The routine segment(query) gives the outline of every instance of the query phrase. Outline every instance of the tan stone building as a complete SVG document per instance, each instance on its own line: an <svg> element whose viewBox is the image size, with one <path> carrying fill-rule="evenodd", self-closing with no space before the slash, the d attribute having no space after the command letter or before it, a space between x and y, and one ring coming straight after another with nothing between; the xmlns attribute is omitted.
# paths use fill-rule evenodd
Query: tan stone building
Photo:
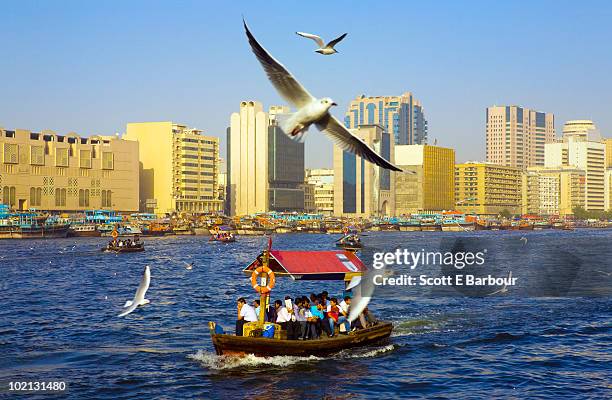
<svg viewBox="0 0 612 400"><path fill-rule="evenodd" d="M334 144L333 154L334 176L334 215L352 217L389 216L395 215L395 173L369 162L354 154L344 151ZM394 164L394 142L390 135L380 125L363 125L351 132L359 137L375 151Z"/></svg>
<svg viewBox="0 0 612 400"><path fill-rule="evenodd" d="M554 117L553 113L544 113L517 106L495 106L486 108L486 162L523 169L534 166L544 166L544 147L546 143L553 143L555 139Z"/></svg>
<svg viewBox="0 0 612 400"><path fill-rule="evenodd" d="M465 213L481 215L497 215L505 209L513 214L519 214L521 210L521 194L522 176L519 168L480 162L468 162L455 165L455 190L456 208Z"/></svg>
<svg viewBox="0 0 612 400"><path fill-rule="evenodd" d="M427 145L395 145L395 161L397 166L405 171L413 171L415 174L403 173L396 173L395 195L396 211L397 215L407 214L420 211L438 211L455 209L455 184L454 179L455 153L453 149Z"/></svg>
<svg viewBox="0 0 612 400"><path fill-rule="evenodd" d="M139 178L138 171L138 160L139 150L137 141L122 140L115 136L99 136L81 137L74 133L59 135L49 130L38 132L20 129L10 130L0 128L1 163L0 176L0 200L12 208L22 210L33 209L49 211L78 211L92 209L103 209L121 211L137 211L139 198L138 189Z"/></svg>
<svg viewBox="0 0 612 400"><path fill-rule="evenodd" d="M140 210L161 215L177 212L198 213L216 212L223 210L223 202L219 196L218 182L219 172L219 138L203 135L201 130L190 128L184 125L168 121L164 122L128 123L125 138L137 141L140 145Z"/></svg>

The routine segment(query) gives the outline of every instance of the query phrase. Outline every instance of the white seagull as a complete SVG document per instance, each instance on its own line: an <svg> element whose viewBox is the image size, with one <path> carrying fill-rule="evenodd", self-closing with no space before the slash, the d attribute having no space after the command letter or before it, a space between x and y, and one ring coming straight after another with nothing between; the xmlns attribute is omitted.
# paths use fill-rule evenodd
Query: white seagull
<svg viewBox="0 0 612 400"><path fill-rule="evenodd" d="M323 40L320 36L312 34L301 32L296 32L297 35L314 40L320 48L314 51L323 55L331 55L339 52L333 47L338 43L346 37L348 33L345 33L339 37L333 40L326 44L325 44Z"/></svg>
<svg viewBox="0 0 612 400"><path fill-rule="evenodd" d="M311 95L292 75L288 70L268 53L257 41L250 31L245 21L243 20L244 27L252 50L261 64L269 79L281 96L298 110L289 116L281 125L282 130L290 137L295 138L298 134L306 132L311 124L315 124L319 130L327 134L338 145L343 149L359 156L379 166L387 169L401 172L402 170L387 161L368 146L364 141L350 133L338 120L329 113L329 109L337 104L329 97L318 99Z"/></svg>
<svg viewBox="0 0 612 400"><path fill-rule="evenodd" d="M508 292L507 283L504 283L503 287L500 289L489 294L487 295L489 296L494 295L500 293L506 293ZM508 277L507 278L507 282L511 282L512 280L512 271L509 271Z"/></svg>
<svg viewBox="0 0 612 400"><path fill-rule="evenodd" d="M145 298L145 294L149 287L151 278L150 269L147 265L144 270L143 276L140 283L135 295L132 301L127 301L124 306L124 308L128 308L118 315L118 317L122 317L129 314L135 310L139 306L147 304L151 301Z"/></svg>

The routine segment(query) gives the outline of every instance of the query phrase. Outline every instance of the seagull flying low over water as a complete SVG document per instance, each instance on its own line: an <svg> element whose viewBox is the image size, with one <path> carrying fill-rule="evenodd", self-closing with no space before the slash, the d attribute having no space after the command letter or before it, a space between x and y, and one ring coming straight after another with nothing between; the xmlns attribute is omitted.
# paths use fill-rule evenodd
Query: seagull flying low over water
<svg viewBox="0 0 612 400"><path fill-rule="evenodd" d="M295 139L298 134L305 133L311 124L315 124L319 130L327 134L338 145L344 150L357 155L383 168L396 171L402 171L374 151L361 139L353 135L334 117L329 112L330 107L338 105L331 98L327 97L318 99L311 95L292 75L288 70L268 53L257 41L250 31L245 21L243 20L244 27L252 50L262 66L271 82L278 92L285 100L293 105L298 110L281 123L281 127L285 134Z"/></svg>
<svg viewBox="0 0 612 400"><path fill-rule="evenodd" d="M132 301L127 301L123 307L127 309L117 316L122 317L129 314L135 310L138 306L147 304L151 301L145 298L146 291L148 290L150 283L151 275L149 266L147 265L144 270L142 278L138 288Z"/></svg>
<svg viewBox="0 0 612 400"><path fill-rule="evenodd" d="M339 37L333 40L326 44L325 44L323 40L320 36L312 34L301 32L296 32L297 35L314 40L320 48L314 51L323 55L331 55L339 52L333 47L338 43L346 37L348 33L345 33Z"/></svg>

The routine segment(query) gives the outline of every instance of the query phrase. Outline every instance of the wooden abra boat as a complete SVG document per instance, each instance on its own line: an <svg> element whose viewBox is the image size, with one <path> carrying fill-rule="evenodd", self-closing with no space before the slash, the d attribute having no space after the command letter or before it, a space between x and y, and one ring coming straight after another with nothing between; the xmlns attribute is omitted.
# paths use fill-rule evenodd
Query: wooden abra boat
<svg viewBox="0 0 612 400"><path fill-rule="evenodd" d="M357 251L362 250L363 246L359 238L356 234L351 234L342 237L336 241L336 247L342 248L349 251Z"/></svg>
<svg viewBox="0 0 612 400"><path fill-rule="evenodd" d="M236 336L228 334L222 334L214 333L217 327L214 322L209 322L212 341L217 355L240 355L253 354L257 356L276 356L280 355L301 356L324 356L348 349L376 343L389 337L393 327L390 322L382 322L370 327L352 332L347 335L336 335L331 338L323 338L315 340L290 340L255 337Z"/></svg>
<svg viewBox="0 0 612 400"><path fill-rule="evenodd" d="M353 287L353 282L360 280L367 268L355 254L346 250L324 251L289 251L271 250L271 241L267 249L242 271L250 276L253 287L260 295L260 312L258 321L245 323L243 330L246 336L238 336L224 332L222 327L214 322L209 322L210 335L217 355L240 355L252 354L259 356L276 356L280 355L299 356L322 356L332 354L347 349L373 344L389 338L393 328L392 323L380 321L365 328L352 331L347 334L337 334L332 337L309 340L286 340L287 332L281 329L279 324L264 322L267 308L270 302L270 293L275 284L276 276L292 278L293 281L302 280L343 280L348 291ZM275 330L273 337L263 337L262 331L273 326Z"/></svg>
<svg viewBox="0 0 612 400"><path fill-rule="evenodd" d="M140 244L128 246L111 246L109 245L102 249L102 251L107 251L111 252L122 253L141 252L145 250L144 246L141 242Z"/></svg>

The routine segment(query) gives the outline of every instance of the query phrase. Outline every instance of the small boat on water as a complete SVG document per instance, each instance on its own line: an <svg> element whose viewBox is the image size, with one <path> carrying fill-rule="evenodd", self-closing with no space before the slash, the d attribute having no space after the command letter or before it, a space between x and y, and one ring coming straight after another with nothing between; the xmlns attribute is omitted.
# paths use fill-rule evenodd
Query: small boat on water
<svg viewBox="0 0 612 400"><path fill-rule="evenodd" d="M350 290L350 282L366 272L367 268L355 254L346 250L326 251L293 251L271 250L271 242L267 249L242 271L250 276L253 287L261 296L260 302L261 306L258 321L245 323L243 327L244 336L238 336L224 332L223 328L213 321L209 322L210 336L217 355L243 356L249 354L260 356L324 356L348 349L375 344L388 339L394 327L390 322L379 321L346 334L336 334L331 337L307 340L287 340L287 331L281 329L280 324L265 322L265 307L270 304L270 293L277 277L288 277L295 281L303 280L344 281L346 287ZM274 334L264 335L264 331L268 333L274 329Z"/></svg>
<svg viewBox="0 0 612 400"><path fill-rule="evenodd" d="M145 250L143 243L135 243L127 245L118 245L120 244L113 245L109 244L101 250L104 251L119 253L124 253L141 252Z"/></svg>
<svg viewBox="0 0 612 400"><path fill-rule="evenodd" d="M336 241L336 247L342 248L349 251L360 251L363 247L361 240L357 234L347 234Z"/></svg>
<svg viewBox="0 0 612 400"><path fill-rule="evenodd" d="M236 240L235 235L232 233L228 231L222 231L218 229L214 230L211 230L211 234L209 238L209 243L228 243L235 242Z"/></svg>
<svg viewBox="0 0 612 400"><path fill-rule="evenodd" d="M74 224L69 227L68 233L68 237L97 237L101 236L101 232L97 230L97 226L94 224Z"/></svg>

